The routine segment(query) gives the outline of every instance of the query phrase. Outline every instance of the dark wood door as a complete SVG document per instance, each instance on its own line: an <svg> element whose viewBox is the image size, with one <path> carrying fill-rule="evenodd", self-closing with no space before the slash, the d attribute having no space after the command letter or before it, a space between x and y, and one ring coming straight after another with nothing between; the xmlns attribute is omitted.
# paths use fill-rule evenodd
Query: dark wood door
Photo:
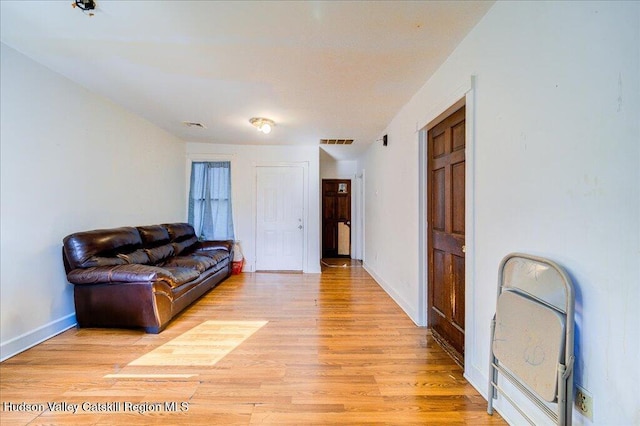
<svg viewBox="0 0 640 426"><path fill-rule="evenodd" d="M351 180L329 179L323 179L322 184L322 232L323 236L322 257L338 257L350 255L350 235L351 213Z"/></svg>
<svg viewBox="0 0 640 426"><path fill-rule="evenodd" d="M429 272L428 305L429 324L437 340L444 340L443 344L453 350L452 355L462 364L464 357L465 287L465 256L464 252L465 234L465 108L462 107L428 131L428 179L427 183L428 199L428 260Z"/></svg>

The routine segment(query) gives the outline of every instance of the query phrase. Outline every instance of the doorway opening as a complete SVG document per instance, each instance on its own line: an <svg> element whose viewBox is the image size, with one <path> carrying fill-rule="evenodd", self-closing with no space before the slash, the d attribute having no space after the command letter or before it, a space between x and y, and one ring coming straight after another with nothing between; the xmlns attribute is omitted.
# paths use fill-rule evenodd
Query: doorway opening
<svg viewBox="0 0 640 426"><path fill-rule="evenodd" d="M347 258L351 257L351 180L345 179L322 179L322 258Z"/></svg>

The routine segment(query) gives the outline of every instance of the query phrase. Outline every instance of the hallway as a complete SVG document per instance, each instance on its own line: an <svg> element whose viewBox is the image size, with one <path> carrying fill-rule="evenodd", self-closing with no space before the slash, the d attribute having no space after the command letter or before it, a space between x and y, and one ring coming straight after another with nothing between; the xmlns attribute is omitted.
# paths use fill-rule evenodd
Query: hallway
<svg viewBox="0 0 640 426"><path fill-rule="evenodd" d="M135 330L103 329L71 329L0 364L2 403L28 402L34 410L2 410L2 424L202 424L447 424L505 424L499 415L487 416L485 399L462 377L462 371L437 345L426 330L416 326L362 268L363 267L325 267L322 274L245 273L231 277L191 306L160 334L152 335ZM51 410L48 402L78 404L76 413ZM246 328L247 324L259 325L244 337L228 330ZM205 323L214 325L213 335L193 331ZM212 352L224 346L227 353L217 361L212 360ZM140 362L152 351L157 355L154 361ZM110 403L113 411L90 409ZM147 411L128 408L147 407Z"/></svg>

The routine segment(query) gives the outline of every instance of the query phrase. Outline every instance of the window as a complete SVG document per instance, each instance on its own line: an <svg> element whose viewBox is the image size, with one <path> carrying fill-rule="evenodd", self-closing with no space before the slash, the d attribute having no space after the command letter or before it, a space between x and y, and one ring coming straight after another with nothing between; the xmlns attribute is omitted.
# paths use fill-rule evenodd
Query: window
<svg viewBox="0 0 640 426"><path fill-rule="evenodd" d="M188 221L194 227L196 234L200 239L209 240L223 240L234 239L231 196L230 162L193 162L191 170Z"/></svg>

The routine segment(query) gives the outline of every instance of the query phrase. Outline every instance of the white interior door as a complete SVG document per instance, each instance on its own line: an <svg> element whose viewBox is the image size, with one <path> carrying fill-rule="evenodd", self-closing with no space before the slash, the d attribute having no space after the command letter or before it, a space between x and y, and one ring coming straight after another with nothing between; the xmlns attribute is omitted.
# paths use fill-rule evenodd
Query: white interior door
<svg viewBox="0 0 640 426"><path fill-rule="evenodd" d="M277 270L290 271L302 271L304 254L304 171L303 167L293 166L282 166L272 167L257 167L257 198L256 251L256 270L269 271Z"/></svg>

